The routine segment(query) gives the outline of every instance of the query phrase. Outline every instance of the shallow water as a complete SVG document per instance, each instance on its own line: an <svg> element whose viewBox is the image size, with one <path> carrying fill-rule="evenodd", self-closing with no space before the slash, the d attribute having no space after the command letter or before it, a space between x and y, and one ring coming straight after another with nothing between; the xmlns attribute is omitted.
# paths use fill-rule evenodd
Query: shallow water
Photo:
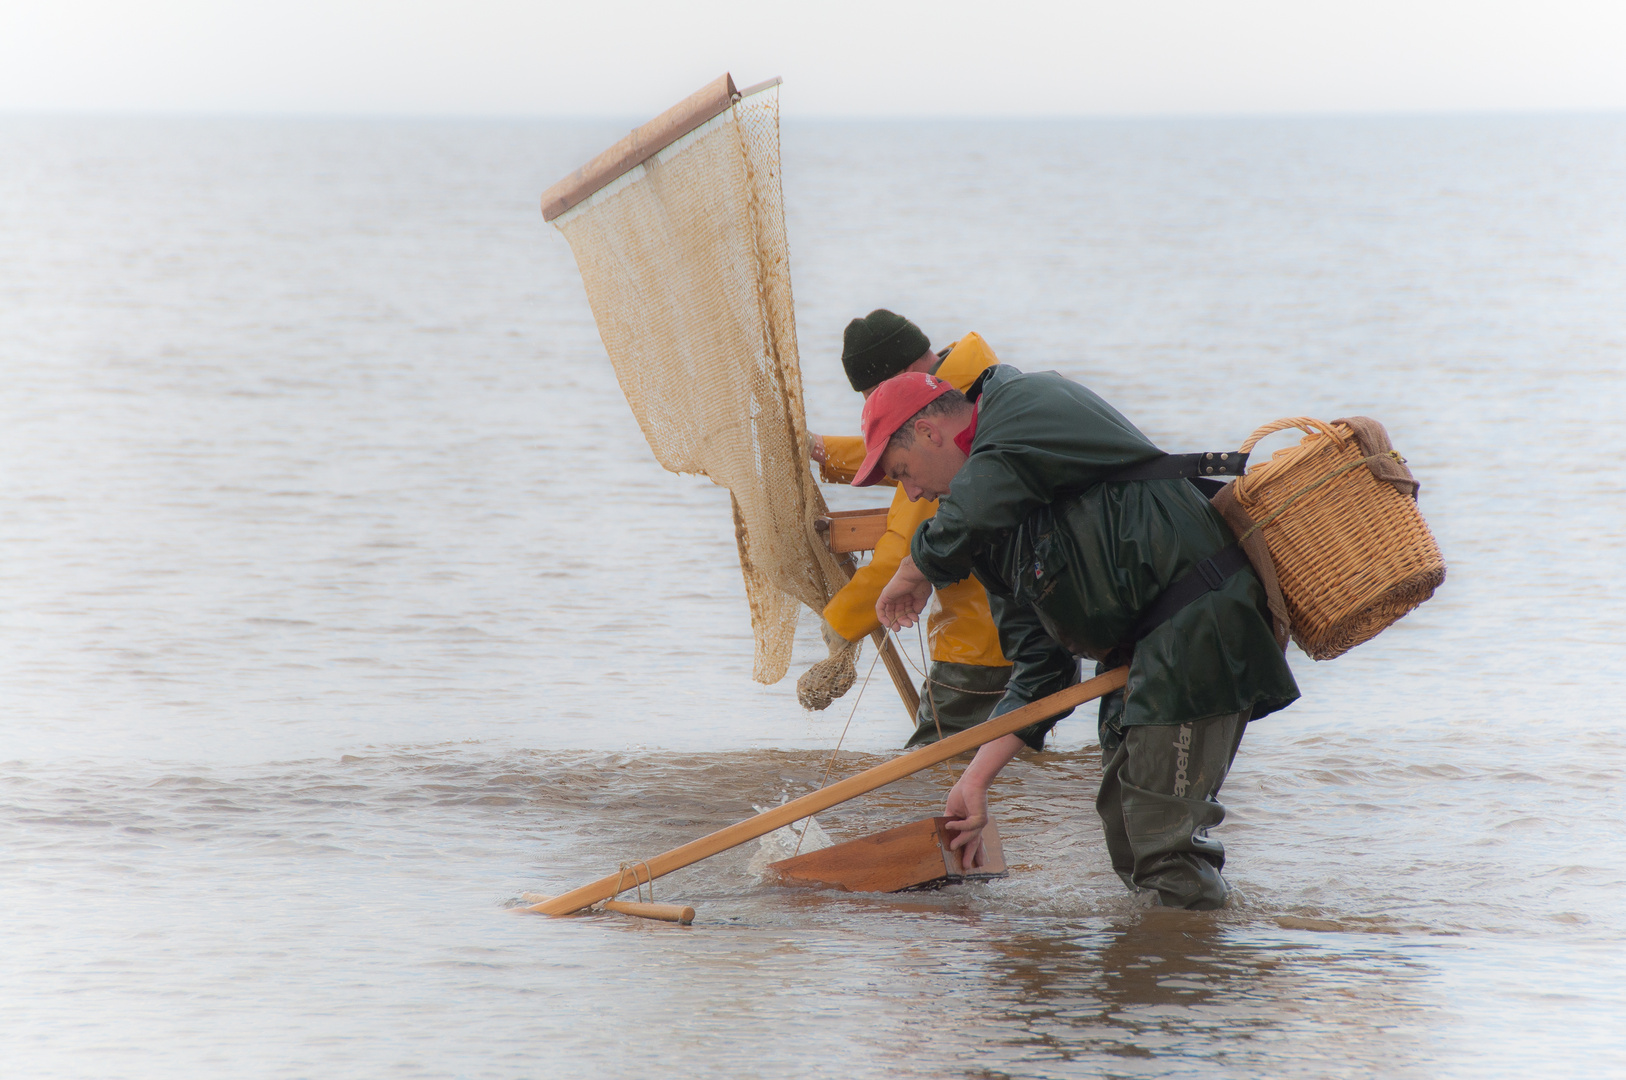
<svg viewBox="0 0 1626 1080"><path fill-rule="evenodd" d="M1006 881L890 898L766 888L745 847L656 883L701 913L688 930L603 915L552 921L506 911L524 890L558 892L817 786L852 699L807 715L786 683L758 688L724 492L653 465L603 358L566 245L535 213L539 190L617 135L613 124L0 119L0 687L0 1018L10 1071L29 1076L562 1076L615 1071L728 1076L1608 1076L1626 1052L1619 665L1626 397L1626 119L1550 118L788 126L787 201L810 408L816 428L851 431L857 408L834 363L844 320L881 303L911 313L939 343L977 328L1009 362L1084 378L1171 450L1227 446L1275 415L1380 416L1424 483L1422 504L1452 568L1438 597L1381 637L1330 665L1293 657L1305 700L1251 728L1225 792L1233 906L1208 916L1138 909L1107 868L1091 803L1098 766L1087 716L1062 723L1054 752L1014 764L994 795L1014 872ZM934 813L954 771L946 765L819 818L836 840ZM837 763L840 775L882 760L908 730L889 686L868 686ZM808 620L796 668L821 651ZM838 507L879 500L835 490Z"/></svg>

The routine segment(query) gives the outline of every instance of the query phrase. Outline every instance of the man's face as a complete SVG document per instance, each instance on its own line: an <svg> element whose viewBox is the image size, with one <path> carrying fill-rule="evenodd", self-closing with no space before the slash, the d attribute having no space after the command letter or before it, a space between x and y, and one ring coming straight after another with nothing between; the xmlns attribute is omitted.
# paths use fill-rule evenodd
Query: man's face
<svg viewBox="0 0 1626 1080"><path fill-rule="evenodd" d="M911 501L941 499L948 491L953 479L966 460L966 456L938 424L930 420L916 420L914 441L907 446L891 446L882 456L880 463L883 474L898 483Z"/></svg>

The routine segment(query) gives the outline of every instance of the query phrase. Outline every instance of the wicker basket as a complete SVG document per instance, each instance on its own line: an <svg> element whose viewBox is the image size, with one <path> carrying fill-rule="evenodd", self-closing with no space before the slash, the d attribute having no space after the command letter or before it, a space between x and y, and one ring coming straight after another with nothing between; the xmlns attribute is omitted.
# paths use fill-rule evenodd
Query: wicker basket
<svg viewBox="0 0 1626 1080"><path fill-rule="evenodd" d="M1368 640L1429 598L1446 577L1443 558L1412 497L1376 477L1368 464L1396 453L1366 455L1349 425L1291 417L1258 428L1240 448L1246 454L1267 434L1294 427L1307 433L1298 445L1277 451L1270 460L1251 467L1236 483L1236 496L1268 544L1291 620L1293 640L1314 660L1329 660Z"/></svg>

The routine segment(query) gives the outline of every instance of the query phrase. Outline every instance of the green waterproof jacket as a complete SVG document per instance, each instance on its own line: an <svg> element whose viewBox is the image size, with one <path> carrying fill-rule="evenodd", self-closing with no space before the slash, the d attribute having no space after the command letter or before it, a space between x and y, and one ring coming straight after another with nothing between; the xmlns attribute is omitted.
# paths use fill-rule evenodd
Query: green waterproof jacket
<svg viewBox="0 0 1626 1080"><path fill-rule="evenodd" d="M915 532L910 551L917 568L938 588L974 574L987 590L1004 652L1015 666L997 716L1076 682L1078 656L1120 662L1132 628L1161 592L1193 566L1235 539L1226 523L1193 485L1184 479L1102 482L1115 471L1162 454L1137 428L1092 391L1053 372L1025 374L1005 364L991 369L967 392L978 408L969 456L934 515ZM1271 628L1263 590L1252 569L1244 569L1185 607L1134 646L1125 696L1102 706L1102 722L1122 726L1186 723L1249 709L1254 719L1296 701L1298 689ZM1021 733L1036 748L1054 720Z"/></svg>

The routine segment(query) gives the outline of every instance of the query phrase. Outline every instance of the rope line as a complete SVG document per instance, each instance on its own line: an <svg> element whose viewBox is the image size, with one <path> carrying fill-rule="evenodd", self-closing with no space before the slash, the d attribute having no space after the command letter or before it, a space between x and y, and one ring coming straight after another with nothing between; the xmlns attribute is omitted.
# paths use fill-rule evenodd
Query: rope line
<svg viewBox="0 0 1626 1080"><path fill-rule="evenodd" d="M931 706L937 738L940 742L944 736L938 712L938 708L932 688L936 683L927 676L925 681L927 685L926 696ZM929 670L926 648L921 623L918 619L915 627L917 631L917 642L920 648L922 664Z"/></svg>
<svg viewBox="0 0 1626 1080"><path fill-rule="evenodd" d="M1237 540L1239 545L1281 515L1301 497L1316 490L1332 480L1355 468L1387 457L1404 463L1398 452L1392 450L1385 453L1375 454L1348 462L1336 468L1318 480L1303 488L1285 500L1281 506L1254 525Z"/></svg>
<svg viewBox="0 0 1626 1080"><path fill-rule="evenodd" d="M881 651L878 647L856 695L848 717L827 764L818 788L823 789L827 783L841 746L863 694L869 682L875 666L881 655ZM802 829L797 835L797 842L793 850L792 858L797 856L811 822L811 815L804 823Z"/></svg>
<svg viewBox="0 0 1626 1080"><path fill-rule="evenodd" d="M652 869L646 860L639 860L620 863L616 889L610 899L616 899L624 890L624 880L629 869L632 871L636 888L635 900L643 902L643 885L647 882L650 903L654 902ZM644 880L639 880L638 869L641 865L646 876Z"/></svg>
<svg viewBox="0 0 1626 1080"><path fill-rule="evenodd" d="M910 668L931 686L941 686L961 693L985 696L1002 696L1007 692L1003 689L988 691L977 690L959 687L952 684L930 678L929 674L916 665L906 649L902 647L901 639L897 639L898 652ZM925 654L924 645L922 645L922 657L924 662ZM917 630L920 625L917 621Z"/></svg>

